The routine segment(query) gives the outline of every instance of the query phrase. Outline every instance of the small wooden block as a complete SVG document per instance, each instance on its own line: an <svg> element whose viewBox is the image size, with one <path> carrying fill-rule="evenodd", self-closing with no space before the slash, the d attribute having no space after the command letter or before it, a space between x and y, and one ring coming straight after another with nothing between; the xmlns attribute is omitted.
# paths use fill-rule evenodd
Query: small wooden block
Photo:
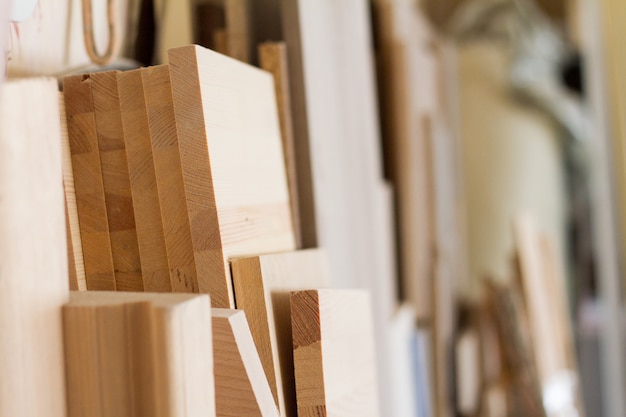
<svg viewBox="0 0 626 417"><path fill-rule="evenodd" d="M253 339L275 400L283 417L297 416L293 367L293 354L289 299L290 291L301 290L312 288L325 288L330 286L330 274L326 254L317 248L302 251L258 256L233 260L231 265L237 308L246 312Z"/></svg>
<svg viewBox="0 0 626 417"><path fill-rule="evenodd" d="M295 246L276 104L271 74L198 46L186 46L169 50L169 65L183 175L200 291L209 293L216 307L225 308L234 307L233 294L228 259L264 253L293 250Z"/></svg>
<svg viewBox="0 0 626 417"><path fill-rule="evenodd" d="M278 417L279 414L251 335L244 311L225 309L212 309L212 316L213 333L217 416L222 417L258 416L269 417Z"/></svg>
<svg viewBox="0 0 626 417"><path fill-rule="evenodd" d="M115 290L116 288L106 205L94 112L91 79L84 74L64 78L63 85L67 123L77 207L84 261L86 285L88 290Z"/></svg>
<svg viewBox="0 0 626 417"><path fill-rule="evenodd" d="M141 267L130 182L126 148L124 138L117 82L117 71L88 74L92 84L93 101L104 188L113 261L115 269L116 289L124 291L144 291L141 271Z"/></svg>
<svg viewBox="0 0 626 417"><path fill-rule="evenodd" d="M379 409L371 307L368 293L364 291L351 290L310 290L291 293L291 310L298 417L356 417L379 416Z"/></svg>
<svg viewBox="0 0 626 417"><path fill-rule="evenodd" d="M169 73L167 65L142 68L141 73L153 156L160 208L163 223L165 243L170 271L170 275L172 290L176 292L198 292L198 286L196 268L194 261L194 250L191 237L191 226L188 215L180 156Z"/></svg>
<svg viewBox="0 0 626 417"><path fill-rule="evenodd" d="M172 289L165 242L165 237L157 187L157 183L153 158L147 110L142 79L142 69L117 73L117 78L122 121L132 197L144 290L152 292L166 292Z"/></svg>
<svg viewBox="0 0 626 417"><path fill-rule="evenodd" d="M58 86L55 79L26 79L17 81L5 81L0 92L0 231L0 330L0 416L36 416L65 417L66 413L62 328L60 309L69 297L66 230L64 215L64 201L61 138Z"/></svg>

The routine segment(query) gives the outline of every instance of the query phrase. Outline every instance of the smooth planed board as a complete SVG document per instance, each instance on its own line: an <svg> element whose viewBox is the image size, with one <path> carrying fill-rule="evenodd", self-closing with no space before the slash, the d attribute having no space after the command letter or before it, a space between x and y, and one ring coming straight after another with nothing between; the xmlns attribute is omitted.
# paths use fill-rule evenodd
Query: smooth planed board
<svg viewBox="0 0 626 417"><path fill-rule="evenodd" d="M108 417L174 417L215 416L215 398L213 368L211 310L208 296L184 294L114 292L74 292L63 310L69 417L89 416Z"/></svg>
<svg viewBox="0 0 626 417"><path fill-rule="evenodd" d="M97 73L89 74L92 85L93 102L104 188L113 261L115 271L116 289L124 291L144 291L141 270L141 266L133 206L126 149L122 123L117 81L117 70Z"/></svg>
<svg viewBox="0 0 626 417"><path fill-rule="evenodd" d="M0 330L0 416L37 416L66 417L61 307L69 297L66 230L64 214L64 201L59 100L57 82L53 79L29 79L17 81L5 81L0 92L0 255Z"/></svg>
<svg viewBox="0 0 626 417"><path fill-rule="evenodd" d="M121 115L128 166L139 252L140 256L143 286L146 291L155 292L170 292L172 288L165 243L165 238L157 188L157 183L153 159L148 118L142 82L141 69L117 73L117 77Z"/></svg>
<svg viewBox="0 0 626 417"><path fill-rule="evenodd" d="M368 292L357 290L308 290L291 293L291 307L292 329L296 389L299 417L359 417L380 416L379 412L372 314Z"/></svg>
<svg viewBox="0 0 626 417"><path fill-rule="evenodd" d="M194 261L194 249L191 238L191 228L187 209L178 140L169 73L167 65L142 68L141 73L155 173L166 249L170 274L172 290L176 292L198 292L198 285L196 267Z"/></svg>
<svg viewBox="0 0 626 417"><path fill-rule="evenodd" d="M92 83L89 77L84 74L64 78L63 85L68 134L71 157L77 208L84 263L87 290L115 290L116 288L108 221L95 121L92 92Z"/></svg>
<svg viewBox="0 0 626 417"><path fill-rule="evenodd" d="M186 46L169 50L169 65L184 183L200 292L209 292L216 308L234 307L232 286L228 262L230 258L291 250L295 248L277 109L271 74L198 46Z"/></svg>
<svg viewBox="0 0 626 417"><path fill-rule="evenodd" d="M325 251L317 249L310 249L301 251L280 253L233 260L231 265L237 308L246 312L253 339L275 400L283 417L297 416L293 365L293 353L289 298L291 291L302 290L313 288L325 288L330 286L330 273Z"/></svg>
<svg viewBox="0 0 626 417"><path fill-rule="evenodd" d="M250 332L245 313L241 311L229 309L212 309L212 316L215 374L216 408L218 417L239 417L243 416L254 417L279 417L278 409L274 401Z"/></svg>

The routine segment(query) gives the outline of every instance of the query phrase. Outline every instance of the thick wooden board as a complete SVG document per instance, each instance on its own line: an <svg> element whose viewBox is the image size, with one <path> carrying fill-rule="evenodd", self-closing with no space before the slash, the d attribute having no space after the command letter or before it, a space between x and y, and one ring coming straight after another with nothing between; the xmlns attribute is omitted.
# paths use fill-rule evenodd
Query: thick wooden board
<svg viewBox="0 0 626 417"><path fill-rule="evenodd" d="M271 73L274 78L274 84L280 122L282 143L289 190L293 226L297 248L302 248L302 240L300 228L301 221L299 213L297 179L296 160L292 117L291 110L291 101L289 87L289 78L286 46L284 42L265 42L259 46L259 59L261 68Z"/></svg>
<svg viewBox="0 0 626 417"><path fill-rule="evenodd" d="M65 195L66 219L66 227L68 238L68 264L71 290L87 290L82 244L80 234L80 229L76 196L72 164L72 160L69 140L64 98L62 93L59 93L60 127L61 125L61 144L63 168L63 183Z"/></svg>
<svg viewBox="0 0 626 417"><path fill-rule="evenodd" d="M314 288L325 288L330 286L330 273L325 253L317 248L302 251L258 256L233 260L231 266L237 308L246 312L253 339L274 398L283 417L297 416L293 367L293 352L289 300L290 291L303 290Z"/></svg>
<svg viewBox="0 0 626 417"><path fill-rule="evenodd" d="M291 310L297 399L299 417L328 416L354 417L379 416L379 412L372 318L369 295L366 291L350 290L311 290L305 291L293 292L291 296Z"/></svg>
<svg viewBox="0 0 626 417"><path fill-rule="evenodd" d="M215 415L215 393L214 389L210 303L208 297L186 294L169 294L118 292L73 292L70 301L63 309L65 331L69 416L178 416Z"/></svg>
<svg viewBox="0 0 626 417"><path fill-rule="evenodd" d="M116 71L88 74L92 85L93 103L100 156L107 214L113 261L115 271L116 289L124 291L144 291L141 271L141 267L130 182L128 164L121 117Z"/></svg>
<svg viewBox="0 0 626 417"><path fill-rule="evenodd" d="M198 46L188 46L169 50L169 64L186 196L200 290L211 295L215 307L234 307L228 258L292 250L295 246L280 136L280 131L272 80L270 74Z"/></svg>
<svg viewBox="0 0 626 417"><path fill-rule="evenodd" d="M222 417L257 416L278 417L279 413L263 370L246 318L246 314L242 311L226 309L213 309L212 315L215 373L217 416Z"/></svg>
<svg viewBox="0 0 626 417"><path fill-rule="evenodd" d="M0 92L0 248L2 275L0 281L0 327L2 334L0 341L0 416L39 416L64 417L66 413L62 331L60 309L69 294L66 233L65 229L60 117L57 82L52 79L32 79L4 83Z"/></svg>
<svg viewBox="0 0 626 417"><path fill-rule="evenodd" d="M117 79L125 145L140 259L143 284L145 291L156 292L171 291L170 273L165 242L165 237L157 187L157 182L154 165L147 110L142 80L142 69L117 73Z"/></svg>
<svg viewBox="0 0 626 417"><path fill-rule="evenodd" d="M92 82L88 76L79 75L65 78L63 85L66 114L77 207L84 261L86 284L88 290L115 290L116 288L107 213L95 121L92 93Z"/></svg>
<svg viewBox="0 0 626 417"><path fill-rule="evenodd" d="M169 265L172 290L178 292L198 292L198 286L193 247L191 237L191 226L189 219L185 194L181 163L168 67L164 65L142 69L141 71L148 122L161 216L163 224L165 243Z"/></svg>

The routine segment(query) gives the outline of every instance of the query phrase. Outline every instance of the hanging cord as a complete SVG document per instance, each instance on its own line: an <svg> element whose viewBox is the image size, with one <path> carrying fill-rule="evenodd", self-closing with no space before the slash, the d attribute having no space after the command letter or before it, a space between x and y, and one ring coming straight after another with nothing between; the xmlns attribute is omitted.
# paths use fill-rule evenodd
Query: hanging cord
<svg viewBox="0 0 626 417"><path fill-rule="evenodd" d="M93 27L92 0L82 0L83 35L86 50L89 57L93 63L103 66L109 63L116 55L118 47L118 30L116 18L117 7L116 6L117 0L107 0L107 18L109 33L109 40L107 48L104 55L100 55L96 49L94 31Z"/></svg>

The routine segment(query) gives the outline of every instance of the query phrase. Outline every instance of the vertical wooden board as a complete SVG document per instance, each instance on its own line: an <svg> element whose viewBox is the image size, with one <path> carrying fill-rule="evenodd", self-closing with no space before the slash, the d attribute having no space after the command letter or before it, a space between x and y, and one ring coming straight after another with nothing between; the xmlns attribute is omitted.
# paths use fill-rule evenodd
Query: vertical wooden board
<svg viewBox="0 0 626 417"><path fill-rule="evenodd" d="M330 286L330 274L325 252L318 249L309 249L304 251L280 253L233 260L231 266L237 308L246 312L251 332L275 401L284 417L297 416L293 367L293 352L289 300L290 291L303 290L313 288L325 288Z"/></svg>
<svg viewBox="0 0 626 417"><path fill-rule="evenodd" d="M251 41L250 12L250 7L249 2L255 0L224 0L226 24L226 38L228 49L228 55L233 58L248 63L252 63L252 58L254 54L253 48L254 46Z"/></svg>
<svg viewBox="0 0 626 417"><path fill-rule="evenodd" d="M212 317L215 373L217 416L222 417L257 416L278 417L279 413L273 398L271 391L252 338L245 313L241 311L222 309L213 309Z"/></svg>
<svg viewBox="0 0 626 417"><path fill-rule="evenodd" d="M63 87L68 131L80 232L84 259L86 284L88 290L116 290L110 238L108 228L108 221L95 121L91 79L83 74L64 78Z"/></svg>
<svg viewBox="0 0 626 417"><path fill-rule="evenodd" d="M61 306L66 302L69 294L66 233L65 229L60 117L57 85L54 79L32 79L4 83L0 92L0 221L0 262L2 266L2 278L0 282L0 327L2 334L0 345L0 416L30 416L41 415L61 417L66 415Z"/></svg>
<svg viewBox="0 0 626 417"><path fill-rule="evenodd" d="M98 73L89 74L92 86L93 102L104 189L113 261L115 269L116 289L126 291L144 291L141 273L141 268L134 214L126 150L123 131L117 81L117 70Z"/></svg>
<svg viewBox="0 0 626 417"><path fill-rule="evenodd" d="M80 235L80 230L78 212L72 164L72 159L69 140L64 98L62 93L59 93L60 124L61 128L61 143L63 170L63 182L65 195L66 215L66 227L68 235L68 264L70 275L70 288L73 290L87 290L85 274L85 270L82 246Z"/></svg>
<svg viewBox="0 0 626 417"><path fill-rule="evenodd" d="M194 262L194 250L191 238L191 228L187 208L178 141L169 73L167 65L144 68L141 71L154 165L164 236L170 272L172 290L178 292L198 292L198 286L196 270Z"/></svg>
<svg viewBox="0 0 626 417"><path fill-rule="evenodd" d="M296 385L298 404L298 413L300 417L317 416L340 417L361 416L378 416L379 412L374 345L371 310L368 292L353 290L309 290L291 293L291 309Z"/></svg>
<svg viewBox="0 0 626 417"><path fill-rule="evenodd" d="M337 285L344 287L363 287L374 280L376 256L372 240L372 191L382 175L380 156L370 25L369 4L365 0L323 1L281 0L281 8L283 32L289 54L290 91L292 102L302 236L304 247L324 247L328 251L332 273Z"/></svg>
<svg viewBox="0 0 626 417"><path fill-rule="evenodd" d="M280 122L284 159L288 185L293 226L297 248L302 248L302 240L300 227L301 221L299 213L296 159L294 145L293 123L292 121L287 54L286 46L284 42L265 42L259 46L259 57L261 68L271 73L274 78L274 84Z"/></svg>
<svg viewBox="0 0 626 417"><path fill-rule="evenodd" d="M141 73L141 69L117 73L117 78L121 115L134 213L144 290L152 292L171 291L172 288L166 250L164 231L160 207L155 170L153 159L147 112Z"/></svg>
<svg viewBox="0 0 626 417"><path fill-rule="evenodd" d="M291 250L295 248L276 105L272 81L270 74L198 46L188 46L170 50L169 63L183 176L199 283L199 291L210 293L215 307L232 307L234 303L228 259L240 256Z"/></svg>

